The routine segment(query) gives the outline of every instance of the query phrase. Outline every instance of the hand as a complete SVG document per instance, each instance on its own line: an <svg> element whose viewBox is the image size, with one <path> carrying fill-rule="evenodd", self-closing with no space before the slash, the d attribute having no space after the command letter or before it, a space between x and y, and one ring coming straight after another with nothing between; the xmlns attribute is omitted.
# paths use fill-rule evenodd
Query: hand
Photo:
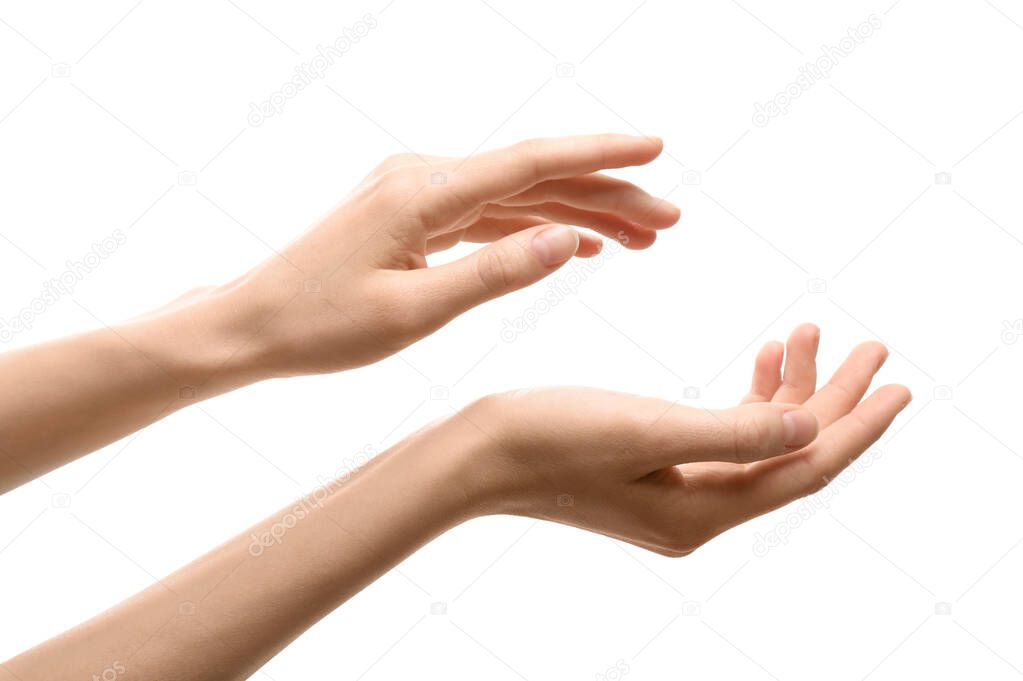
<svg viewBox="0 0 1023 681"><path fill-rule="evenodd" d="M106 325L81 335L0 354L0 371L10 389L0 391L0 488L2 492L132 432L183 407L270 377L327 372L363 365L393 353L438 328L468 308L547 276L575 255L585 257L599 253L602 242L597 235L547 223L551 220L582 226L636 249L652 245L657 230L678 221L678 209L623 181L600 174L599 170L649 163L663 148L658 139L608 135L532 141L459 160L397 156L379 166L335 209L296 242L228 285L196 290L165 307L113 327ZM465 240L489 244L450 264L427 268L426 255Z"/></svg>
<svg viewBox="0 0 1023 681"><path fill-rule="evenodd" d="M463 416L493 438L493 452L479 464L486 468L471 475L482 491L472 492L481 513L512 513L551 520L605 534L668 556L684 556L725 530L822 488L877 439L912 398L905 386L887 385L860 401L888 354L876 341L856 346L826 386L815 391L819 329L805 324L792 332L786 348L777 342L766 345L757 357L752 387L741 406L716 412L637 396L577 388L548 389L497 395L470 406Z"/></svg>
<svg viewBox="0 0 1023 681"><path fill-rule="evenodd" d="M658 156L663 146L659 139L613 135L601 135L529 141L462 159L402 155L390 158L373 171L342 203L300 239L231 286L228 306L263 310L253 325L261 351L254 355L271 375L333 371L369 363L395 352L434 331L469 308L544 278L574 256L589 257L601 251L601 238L551 221L585 227L635 250L652 245L657 230L676 223L680 210L628 183L599 173L604 169L646 164ZM452 263L428 268L426 255L452 247L463 240L490 244Z"/></svg>

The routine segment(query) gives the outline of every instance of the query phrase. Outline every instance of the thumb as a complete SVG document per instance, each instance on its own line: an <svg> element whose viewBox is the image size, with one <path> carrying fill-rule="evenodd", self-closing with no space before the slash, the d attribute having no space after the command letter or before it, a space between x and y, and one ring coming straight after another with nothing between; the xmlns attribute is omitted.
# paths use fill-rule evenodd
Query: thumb
<svg viewBox="0 0 1023 681"><path fill-rule="evenodd" d="M516 232L453 262L417 271L431 300L440 301L446 308L447 316L451 317L486 301L519 289L542 279L564 265L576 252L579 246L579 235L573 228L559 224L543 224Z"/></svg>
<svg viewBox="0 0 1023 681"><path fill-rule="evenodd" d="M797 450L811 443L818 435L818 422L813 413L797 404L768 403L751 403L729 409L715 411L700 409L672 409L665 416L663 425L676 434L672 445L658 455L665 460L656 462L663 466L702 461L716 461L736 463L751 463Z"/></svg>

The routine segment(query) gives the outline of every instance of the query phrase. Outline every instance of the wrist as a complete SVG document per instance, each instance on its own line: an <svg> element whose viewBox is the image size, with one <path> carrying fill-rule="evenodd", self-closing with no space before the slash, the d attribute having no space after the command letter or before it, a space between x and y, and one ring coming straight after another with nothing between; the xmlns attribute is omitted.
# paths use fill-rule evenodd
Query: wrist
<svg viewBox="0 0 1023 681"><path fill-rule="evenodd" d="M520 464L509 454L514 439L510 421L507 401L503 394L494 394L479 399L462 408L442 424L445 440L450 443L445 449L449 452L447 474L453 484L462 490L472 516L516 513L515 500L522 496L524 481Z"/></svg>
<svg viewBox="0 0 1023 681"><path fill-rule="evenodd" d="M431 489L439 507L452 519L452 526L478 516L499 513L505 484L502 479L503 472L497 463L502 445L503 437L484 398L460 410L450 417L432 424L410 436L395 448L395 457L404 471L409 471Z"/></svg>
<svg viewBox="0 0 1023 681"><path fill-rule="evenodd" d="M270 377L264 368L262 344L259 337L260 311L249 302L235 286L225 286L202 291L144 317L130 321L117 329L115 333L159 368L164 378L175 383L182 399L191 400L205 399Z"/></svg>

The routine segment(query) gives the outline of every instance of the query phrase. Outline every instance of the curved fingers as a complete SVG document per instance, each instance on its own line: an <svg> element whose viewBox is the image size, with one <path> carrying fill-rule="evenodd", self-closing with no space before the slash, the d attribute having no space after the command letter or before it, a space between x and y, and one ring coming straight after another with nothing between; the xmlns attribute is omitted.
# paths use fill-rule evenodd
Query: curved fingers
<svg viewBox="0 0 1023 681"><path fill-rule="evenodd" d="M613 134L529 140L504 148L477 154L457 162L448 174L448 183L462 200L471 204L481 205L499 201L523 191L543 181L588 174L607 169L646 164L655 159L664 146L660 139Z"/></svg>
<svg viewBox="0 0 1023 681"><path fill-rule="evenodd" d="M461 241L476 243L489 243L524 229L549 222L545 218L531 216L503 218L484 216L474 223L461 230L431 238L428 242L429 253L449 248ZM597 236L588 232L579 232L580 242L579 249L576 254L577 257L591 257L600 253L603 247L603 241ZM458 233L458 239L452 239L449 235Z"/></svg>
<svg viewBox="0 0 1023 681"><path fill-rule="evenodd" d="M497 205L488 206L484 214L488 217L513 217L538 216L550 222L557 222L587 228L614 239L627 248L635 250L646 248L653 244L657 237L656 231L637 225L614 214L586 211L557 203L552 202L530 206L512 207Z"/></svg>
<svg viewBox="0 0 1023 681"><path fill-rule="evenodd" d="M741 404L770 401L781 385L781 370L785 349L784 345L777 341L771 341L764 345L756 357L752 382L749 393L742 399Z"/></svg>
<svg viewBox="0 0 1023 681"><path fill-rule="evenodd" d="M545 181L515 195L498 202L505 206L525 206L553 202L588 211L614 214L634 223L651 229L662 229L675 224L681 215L679 209L670 202L655 197L631 183L598 173L570 178Z"/></svg>
<svg viewBox="0 0 1023 681"><path fill-rule="evenodd" d="M774 401L790 403L802 403L814 393L816 386L816 357L820 336L820 329L812 324L802 324L793 331L787 342L782 384L774 396Z"/></svg>
<svg viewBox="0 0 1023 681"><path fill-rule="evenodd" d="M848 413L835 421L829 428L825 429L811 445L800 451L749 465L743 473L742 493L719 498L719 507L707 511L730 514L738 522L761 515L801 497L818 491L836 477L879 438L911 399L908 389L900 385L887 385L879 389Z"/></svg>
<svg viewBox="0 0 1023 681"><path fill-rule="evenodd" d="M887 349L880 343L872 341L861 344L854 348L826 385L820 389L803 404L816 415L823 429L856 407L866 392L874 376L884 363L888 355Z"/></svg>

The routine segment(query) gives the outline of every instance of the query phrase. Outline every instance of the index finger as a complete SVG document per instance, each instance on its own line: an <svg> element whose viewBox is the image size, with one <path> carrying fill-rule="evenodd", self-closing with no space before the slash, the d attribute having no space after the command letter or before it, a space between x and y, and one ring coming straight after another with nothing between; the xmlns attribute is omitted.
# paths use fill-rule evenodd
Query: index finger
<svg viewBox="0 0 1023 681"><path fill-rule="evenodd" d="M447 186L465 203L480 205L510 197L546 180L574 177L604 170L645 164L655 159L664 148L661 138L611 134L594 135L526 140L507 147L478 154L457 162L449 176Z"/></svg>

